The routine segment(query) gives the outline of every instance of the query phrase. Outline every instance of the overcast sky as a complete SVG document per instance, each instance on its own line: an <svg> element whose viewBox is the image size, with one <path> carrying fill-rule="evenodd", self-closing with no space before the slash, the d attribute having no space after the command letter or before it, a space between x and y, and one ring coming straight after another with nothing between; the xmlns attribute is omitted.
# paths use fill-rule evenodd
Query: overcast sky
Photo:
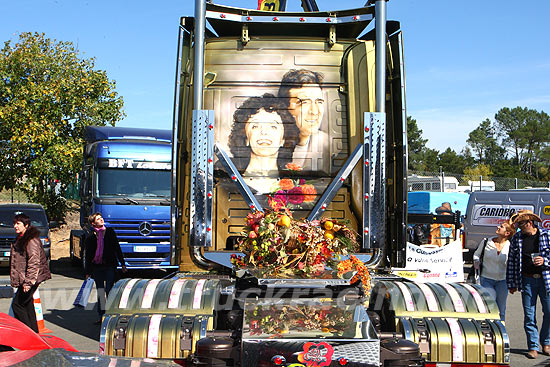
<svg viewBox="0 0 550 367"><path fill-rule="evenodd" d="M550 112L550 49L547 37L550 33L550 0L513 1L509 0L487 0L471 2L444 0L389 0L388 5L388 19L400 20L404 35L406 83L407 87L407 113L416 119L430 147L441 151L449 147L459 152L466 145L467 134L487 118L492 119L499 108L520 106ZM3 15L0 24L1 41L16 39L20 32L32 31L43 32L50 38L74 42L84 57L96 57L97 68L106 70L109 77L117 82L117 90L124 98L127 117L116 126L172 128L175 66L179 16L193 14L193 0L144 1L100 0L0 0ZM257 0L216 0L217 3L241 7L255 8ZM338 9L361 7L365 1L339 0ZM334 10L334 0L317 0L320 10ZM287 10L298 10L301 0L287 0Z"/></svg>

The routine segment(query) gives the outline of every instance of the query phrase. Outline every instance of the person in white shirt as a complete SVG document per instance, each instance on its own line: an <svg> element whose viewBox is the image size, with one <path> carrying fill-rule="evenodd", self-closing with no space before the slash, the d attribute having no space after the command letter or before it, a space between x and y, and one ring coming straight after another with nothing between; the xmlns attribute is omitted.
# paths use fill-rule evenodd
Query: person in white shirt
<svg viewBox="0 0 550 367"><path fill-rule="evenodd" d="M486 241L484 239L479 245L473 256L475 269L481 269L480 276L480 284L485 288L494 296L499 309L500 319L505 322L505 317L507 294L506 272L508 255L510 243L509 240L515 232L512 226L508 222L504 222L497 227L496 232L497 236Z"/></svg>

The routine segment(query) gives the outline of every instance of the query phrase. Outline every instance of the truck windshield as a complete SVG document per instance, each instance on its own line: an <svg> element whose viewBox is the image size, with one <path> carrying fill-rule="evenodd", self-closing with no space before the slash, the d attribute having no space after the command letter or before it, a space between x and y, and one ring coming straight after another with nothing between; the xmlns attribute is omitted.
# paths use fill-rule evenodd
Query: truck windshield
<svg viewBox="0 0 550 367"><path fill-rule="evenodd" d="M135 198L169 198L171 185L171 171L167 170L120 169L104 168L98 169L97 184L97 193L99 197L104 197L125 196Z"/></svg>

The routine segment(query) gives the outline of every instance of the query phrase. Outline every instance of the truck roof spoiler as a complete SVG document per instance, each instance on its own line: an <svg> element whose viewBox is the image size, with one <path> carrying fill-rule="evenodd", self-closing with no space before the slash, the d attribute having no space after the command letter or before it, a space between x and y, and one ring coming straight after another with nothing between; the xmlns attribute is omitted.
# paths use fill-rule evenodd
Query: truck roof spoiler
<svg viewBox="0 0 550 367"><path fill-rule="evenodd" d="M108 140L120 140L124 139L129 140L145 140L164 141L170 143L172 142L172 131L170 130L151 129L133 128L120 127L100 126L85 126L84 137L85 141L89 143L97 141Z"/></svg>

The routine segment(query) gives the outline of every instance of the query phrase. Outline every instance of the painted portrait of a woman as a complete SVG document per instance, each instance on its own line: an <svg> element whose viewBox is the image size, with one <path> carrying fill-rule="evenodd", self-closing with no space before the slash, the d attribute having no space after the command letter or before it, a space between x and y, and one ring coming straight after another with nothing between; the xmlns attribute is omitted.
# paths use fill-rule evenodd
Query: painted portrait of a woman
<svg viewBox="0 0 550 367"><path fill-rule="evenodd" d="M233 157L233 161L237 168L246 176L278 177L287 164L291 162L294 149L296 145L299 132L292 117L286 108L280 103L278 98L271 94L267 93L260 97L251 97L244 101L234 113L232 130L229 139L229 147Z"/></svg>

